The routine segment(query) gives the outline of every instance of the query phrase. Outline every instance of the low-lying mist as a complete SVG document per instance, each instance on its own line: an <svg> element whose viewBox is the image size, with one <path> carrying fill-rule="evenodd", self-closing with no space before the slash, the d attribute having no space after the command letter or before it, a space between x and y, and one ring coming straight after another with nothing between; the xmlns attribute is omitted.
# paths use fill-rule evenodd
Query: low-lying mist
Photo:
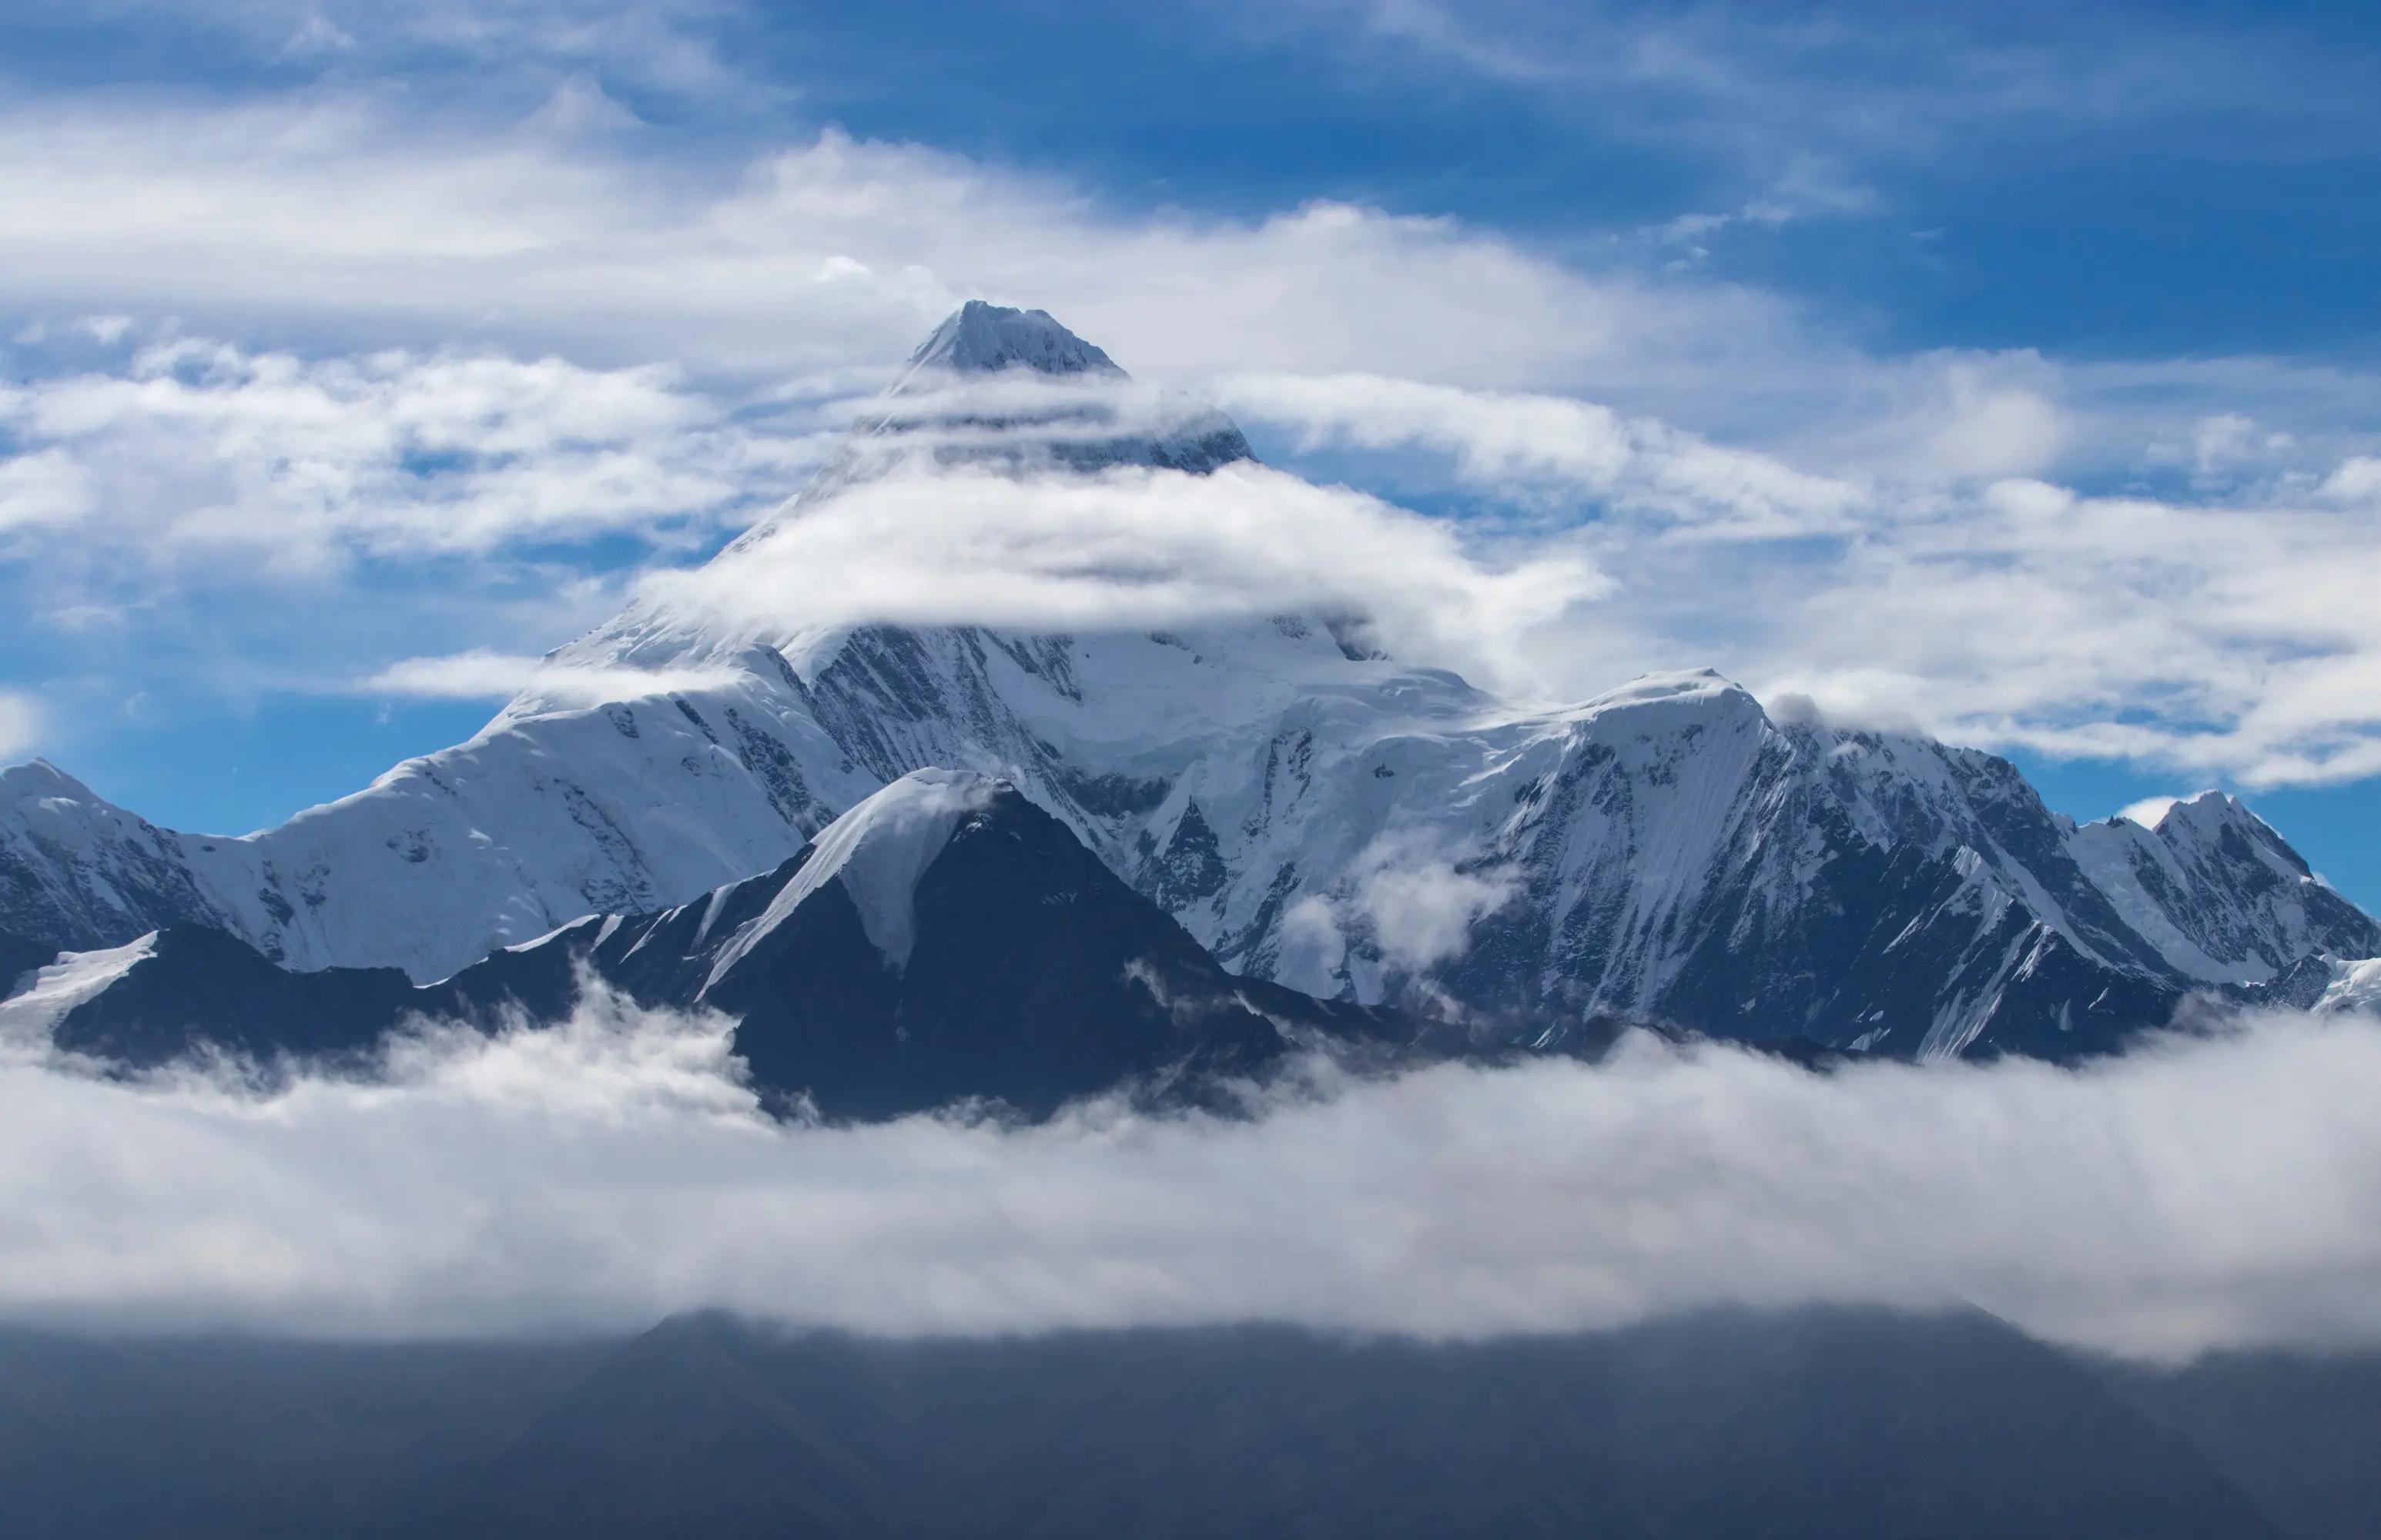
<svg viewBox="0 0 2381 1540"><path fill-rule="evenodd" d="M957 1114L849 1128L772 1121L739 1075L725 1018L647 1012L596 991L562 1027L490 1036L433 1026L392 1047L370 1074L257 1081L225 1064L127 1082L18 1058L0 1070L0 1319L42 1325L371 1337L472 1336L635 1327L678 1310L716 1305L788 1323L903 1336L1258 1321L1447 1338L1599 1327L1713 1304L1976 1304L2042 1338L2140 1358L2179 1358L2214 1348L2381 1341L2381 1019L2264 1016L2086 1066L1858 1064L1824 1074L1740 1048L1630 1040L1603 1064L1441 1065L1383 1080L1352 1080L1322 1064L1252 1098L1245 1118L1087 1105L1036 1127Z"/></svg>

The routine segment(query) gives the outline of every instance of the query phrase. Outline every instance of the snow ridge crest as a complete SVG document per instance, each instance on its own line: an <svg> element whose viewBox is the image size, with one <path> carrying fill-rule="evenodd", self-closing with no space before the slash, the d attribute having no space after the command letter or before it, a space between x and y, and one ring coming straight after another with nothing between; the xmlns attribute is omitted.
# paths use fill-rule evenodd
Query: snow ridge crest
<svg viewBox="0 0 2381 1540"><path fill-rule="evenodd" d="M893 970L906 968L916 939L914 898L917 886L966 817L989 806L1004 784L978 774L926 767L898 777L841 815L816 837L810 854L766 909L725 947L711 976L716 981L827 883L840 881L859 914L864 933Z"/></svg>

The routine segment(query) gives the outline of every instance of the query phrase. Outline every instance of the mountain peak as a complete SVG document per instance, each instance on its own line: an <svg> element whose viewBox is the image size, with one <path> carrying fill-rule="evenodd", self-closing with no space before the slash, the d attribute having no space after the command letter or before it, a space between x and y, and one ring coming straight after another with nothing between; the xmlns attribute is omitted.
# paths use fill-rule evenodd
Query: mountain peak
<svg viewBox="0 0 2381 1540"><path fill-rule="evenodd" d="M1122 378L1125 373L1101 348L1081 339L1045 312L998 306L972 299L942 323L910 357L912 369L934 369L959 373L988 373L1019 367L1052 375L1094 374Z"/></svg>
<svg viewBox="0 0 2381 1540"><path fill-rule="evenodd" d="M2220 847L2229 837L2243 842L2243 849L2261 849L2297 876L2312 875L2303 861L2272 827L2236 797L2220 790L2210 789L2179 800L2167 808L2155 825L2155 835L2171 844L2189 843L2204 847Z"/></svg>
<svg viewBox="0 0 2381 1540"><path fill-rule="evenodd" d="M1571 714L1584 718L1611 712L1623 712L1649 719L1667 715L1687 721L1706 715L1737 714L1760 715L1763 708L1745 688L1709 667L1646 673L1571 708Z"/></svg>
<svg viewBox="0 0 2381 1540"><path fill-rule="evenodd" d="M91 788L47 760L38 757L17 764L0 767L0 796L12 800L61 799L87 802L99 801Z"/></svg>
<svg viewBox="0 0 2381 1540"><path fill-rule="evenodd" d="M2167 819L2180 814L2186 819L2203 823L2231 822L2244 816L2253 816L2237 798L2220 789L2209 788L2190 796L2174 798L2159 815L2158 823L2161 826Z"/></svg>

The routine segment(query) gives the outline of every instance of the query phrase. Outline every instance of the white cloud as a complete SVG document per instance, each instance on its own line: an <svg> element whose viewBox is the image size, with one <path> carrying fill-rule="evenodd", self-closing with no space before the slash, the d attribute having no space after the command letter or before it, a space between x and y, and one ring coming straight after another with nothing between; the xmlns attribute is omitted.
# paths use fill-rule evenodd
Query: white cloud
<svg viewBox="0 0 2381 1540"><path fill-rule="evenodd" d="M2089 495L2037 481L2000 481L1974 492L1907 483L1882 487L1848 535L1804 544L1778 560L1748 561L1739 549L1699 549L1626 527L1606 531L1591 547L1615 584L1612 598L1532 642L1532 656L1566 694L1589 690L1619 671L1672 666L1679 657L1713 657L1765 698L1806 694L1834 715L1901 718L1958 741L2138 763L2259 785L2339 783L2381 772L2381 613L2374 601L2368 512L2279 484L2205 502Z"/></svg>
<svg viewBox="0 0 2381 1540"><path fill-rule="evenodd" d="M670 359L701 377L885 370L958 302L972 296L1048 308L1135 370L1161 379L1241 373L1374 375L1497 391L1579 394L1744 450L1778 450L1806 471L1858 479L1934 446L1970 473L2041 472L2047 462L2139 463L2153 443L2186 443L2197 421L2236 410L2289 426L2314 456L2370 418L2381 388L2366 374L2260 359L2052 364L2025 353L1875 359L1831 335L1781 298L1737 285L1563 258L1459 221L1316 201L1246 219L1116 211L1066 180L831 129L734 164L690 163L633 138L556 135L533 113L513 126L421 121L399 98L348 92L238 108L147 104L137 116L71 97L0 107L0 251L20 307L176 315L224 336L304 335L357 347L442 347L468 336L505 350L617 362Z"/></svg>
<svg viewBox="0 0 2381 1540"><path fill-rule="evenodd" d="M124 339L136 324L132 317L119 314L102 314L80 317L73 324L73 331L104 347L114 347Z"/></svg>
<svg viewBox="0 0 2381 1540"><path fill-rule="evenodd" d="M89 512L93 502L90 475L72 455L54 448L28 452L0 459L0 534L31 527L70 523Z"/></svg>
<svg viewBox="0 0 2381 1540"><path fill-rule="evenodd" d="M12 760L25 754L41 740L45 729L45 715L38 700L23 692L0 689L0 760Z"/></svg>
<svg viewBox="0 0 2381 1540"><path fill-rule="evenodd" d="M1279 980L1320 996L1336 996L1352 975L1382 968L1399 976L1423 971L1462 950L1474 924L1510 902L1520 891L1517 874L1508 867L1485 865L1444 849L1419 830L1393 830L1372 842L1349 862L1345 878L1329 897L1308 894L1285 917L1281 954L1274 973ZM1443 1000L1449 1013L1461 1008Z"/></svg>
<svg viewBox="0 0 2381 1540"><path fill-rule="evenodd" d="M401 6L372 4L368 0L214 0L203 6L171 5L158 0L92 0L79 9L90 18L124 17L162 33L168 26L210 31L275 66L333 66L344 76L390 62L423 74L433 62L470 69L495 65L512 77L538 78L594 67L644 90L707 99L708 104L756 93L761 89L722 55L714 40L715 25L737 8L731 0L414 0Z"/></svg>
<svg viewBox="0 0 2381 1540"><path fill-rule="evenodd" d="M2056 408L2037 393L2020 389L1976 389L1962 383L1955 386L1953 405L1946 422L1935 431L1931 443L1933 462L1949 475L1963 476L2030 474L2050 467L2063 443L2066 431Z"/></svg>
<svg viewBox="0 0 2381 1540"><path fill-rule="evenodd" d="M1508 670L1520 637L1603 590L1603 579L1581 553L1559 539L1476 556L1455 523L1422 517L1348 489L1320 487L1256 465L1232 465L1205 476L1124 468L1094 476L1012 476L971 471L897 471L808 504L702 568L654 574L644 586L647 598L698 628L742 639L784 640L811 629L867 622L1015 626L1057 630L1134 629L1311 609L1362 612L1390 642L1497 674Z"/></svg>
<svg viewBox="0 0 2381 1540"><path fill-rule="evenodd" d="M1977 481L1996 467L2039 463L2057 431L2038 417L2034 392L1992 385L1962 360L1908 419L1936 433L1925 451L1858 481L1806 473L1773 456L1723 448L1659 422L1567 397L1477 391L1373 376L1227 376L1223 397L1253 422L1293 424L1313 447L1422 448L1446 457L1455 485L1533 510L1529 516L1460 519L1474 560L1529 559L1548 548L1590 557L1610 582L1580 591L1559 627L1549 604L1508 625L1494 605L1446 608L1440 629L1408 631L1404 656L1462 666L1465 628L1496 627L1488 653L1531 661L1500 673L1556 697L1582 698L1630 674L1715 655L1764 695L1808 694L1834 715L1899 720L1966 742L2142 762L2264 785L2341 782L2381 772L2381 629L2368 561L2370 510L2340 489L2354 486L2354 460L2318 489L2303 475L2195 491L2192 500L2094 495L2030 477ZM1794 544L1774 558L1702 544L1788 538ZM1390 573L1347 566L1352 598ZM2215 430L2229 443L2252 431L2231 422Z"/></svg>
<svg viewBox="0 0 2381 1540"><path fill-rule="evenodd" d="M2120 809L2117 816L2145 828L2155 828L2177 802L2182 801L2181 797L2162 795L2141 799Z"/></svg>
<svg viewBox="0 0 2381 1540"><path fill-rule="evenodd" d="M2240 412L2226 412L2201 418L2192 428L2192 461L2202 477L2215 475L2255 454L2256 423Z"/></svg>
<svg viewBox="0 0 2381 1540"><path fill-rule="evenodd" d="M1774 176L1758 196L1724 212L1696 212L1673 216L1640 232L1652 241L1684 251L1672 265L1693 265L1709 260L1708 239L1728 229L1774 228L1812 215L1849 214L1871 212L1878 202L1874 190L1847 177L1837 165L1824 158L1806 154L1788 161L1782 172Z"/></svg>
<svg viewBox="0 0 2381 1540"><path fill-rule="evenodd" d="M392 351L316 360L181 336L140 348L113 371L47 377L0 389L0 424L22 447L0 462L0 529L56 526L77 550L153 563L211 553L296 571L320 568L361 553L481 552L530 540L570 544L620 532L649 538L752 509L782 495L812 452L803 441L728 421L728 406L688 389L674 371L654 367L596 371L553 359Z"/></svg>
<svg viewBox="0 0 2381 1540"><path fill-rule="evenodd" d="M853 489L702 571L653 573L645 590L739 635L875 620L1130 629L1308 607L1370 613L1393 652L1535 694L1583 698L1634 672L1713 658L1764 695L1804 693L1837 715L1902 718L1960 741L2133 760L2258 785L2349 781L2381 770L2381 638L2368 578L2369 507L2352 497L2354 458L2320 484L2302 474L2195 494L2195 501L2089 495L2034 478L1972 482L1977 466L2033 456L1921 456L1856 478L1820 474L1573 397L1459 388L1376 375L1233 374L1222 382L1230 404L1322 446L1418 449L1444 458L1455 485L1500 507L1437 519L1252 466L1203 479L1128 472L1092 482L897 474ZM347 568L577 545L621 534L663 554L741 522L793 487L852 404L754 414L661 368L591 369L551 359L396 351L314 360L182 338L140 348L119 367L0 388L0 420L21 447L0 464L0 525L24 571L43 574L28 613L139 615L158 591L214 596L262 579L342 580ZM1100 409L1134 427L1180 409L1161 390L1033 391L1004 382L910 404L926 413ZM481 626L449 636L516 658L556 636ZM1925 396L1913 421L2008 392L1970 381ZM1716 547L1749 539L1791 542L1773 559ZM384 623L380 605L333 624ZM428 688L399 673L380 688Z"/></svg>
<svg viewBox="0 0 2381 1540"><path fill-rule="evenodd" d="M597 999L561 1032L497 1037L436 1033L400 1052L380 1083L306 1079L268 1093L196 1073L128 1085L17 1062L0 1069L0 1318L385 1336L621 1327L702 1304L865 1331L970 1333L1264 1319L1437 1337L1595 1327L1716 1303L1976 1303L2046 1338L2128 1353L2179 1356L2212 1347L2381 1340L2381 1025L2369 1017L2272 1020L2244 1035L2180 1040L2093 1068L1866 1066L1821 1076L1738 1049L1632 1046L1599 1069L1552 1061L1497 1070L1454 1067L1270 1097L1250 1121L1089 1109L1030 1130L924 1118L855 1129L767 1124L725 1058L725 1021L652 1015Z"/></svg>
<svg viewBox="0 0 2381 1540"><path fill-rule="evenodd" d="M2325 496L2340 502L2370 502L2381 498L2381 457L2355 456L2343 460L2325 482L2321 490Z"/></svg>
<svg viewBox="0 0 2381 1540"><path fill-rule="evenodd" d="M556 666L542 658L475 649L458 654L402 659L357 682L357 688L364 692L427 698L506 700L528 690L540 701L568 707L719 687L737 678L727 669L693 667L651 669L622 666Z"/></svg>
<svg viewBox="0 0 2381 1540"><path fill-rule="evenodd" d="M1842 528L1863 492L1843 481L1803 473L1766 455L1725 448L1652 419L1629 418L1597 403L1548 395L1472 391L1374 375L1290 376L1235 375L1215 384L1224 404L1254 421L1289 423L1304 431L1308 449L1338 443L1369 449L1419 446L1449 454L1466 480L1512 492L1551 485L1575 495L1614 498L1667 517L1740 532L1770 533Z"/></svg>
<svg viewBox="0 0 2381 1540"><path fill-rule="evenodd" d="M1367 919L1385 959L1398 968L1423 968L1455 955L1466 946L1472 925L1516 897L1520 885L1506 872L1465 872L1447 861L1401 864L1390 861L1364 873L1356 886L1355 903Z"/></svg>
<svg viewBox="0 0 2381 1540"><path fill-rule="evenodd" d="M0 110L0 250L20 305L166 312L237 336L258 324L419 343L476 333L511 348L763 372L885 366L966 297L1047 307L1138 368L1166 375L1233 370L1363 371L1497 385L1573 379L1585 363L1611 376L1767 351L1798 328L1786 306L1744 290L1578 271L1460 223L1318 201L1249 221L1105 213L1071 185L908 144L864 141L833 130L734 167L690 166L549 132L538 122L465 136L353 94L296 105L179 110L150 104L137 117L67 100Z"/></svg>

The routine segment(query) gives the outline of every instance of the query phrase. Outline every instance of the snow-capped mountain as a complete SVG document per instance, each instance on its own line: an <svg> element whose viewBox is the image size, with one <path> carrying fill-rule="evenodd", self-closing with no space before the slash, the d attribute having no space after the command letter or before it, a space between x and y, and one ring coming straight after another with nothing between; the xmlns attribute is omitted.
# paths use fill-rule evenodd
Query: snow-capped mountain
<svg viewBox="0 0 2381 1540"><path fill-rule="evenodd" d="M2177 972L2200 982L2264 982L2306 957L2336 953L2369 929L2369 920L2314 875L2307 864L2276 832L2233 797L2212 790L2171 804L2152 826L2120 817L2082 826L2070 840L2070 849L2127 920Z"/></svg>
<svg viewBox="0 0 2381 1540"><path fill-rule="evenodd" d="M1654 676L1564 710L1518 709L1446 672L1378 656L1345 626L1311 615L1165 630L1040 635L979 627L823 629L801 620L727 633L710 617L642 604L555 654L556 667L663 670L694 687L592 706L533 685L468 743L399 765L362 792L238 840L158 831L43 764L10 771L0 805L0 930L51 946L100 947L180 921L219 927L296 968L386 964L430 981L585 915L653 912L782 863L840 814L914 769L942 767L1007 779L1236 971L1314 994L1515 1021L1616 1013L1753 1039L1793 1035L1932 1056L2004 1049L2064 1053L2160 1019L2189 988L2264 980L2305 957L2381 954L2381 929L2315 878L2275 834L2228 798L2181 803L2153 831L2118 822L2078 827L2049 812L2007 761L1908 735L1845 729L1801 713L1776 714L1708 671ZM972 304L944 324L816 484L737 546L896 463L960 455L1031 475L1252 474L1239 432L1213 412L1112 404L1075 385L1123 380L1112 361L1045 315Z"/></svg>
<svg viewBox="0 0 2381 1540"><path fill-rule="evenodd" d="M179 924L116 947L65 956L0 1006L0 1044L133 1066L162 1064L205 1045L263 1058L334 1057L368 1046L411 1018L551 1022L568 1013L591 974L648 1007L718 1010L737 1021L733 1043L761 1088L836 1118L883 1118L972 1098L993 1098L1034 1116L1129 1082L1176 1096L1203 1096L1220 1076L1248 1077L1304 1048L1334 1050L1367 1060L1413 1048L1440 1052L1453 1041L1428 1022L1389 1010L1328 1002L1228 973L1171 918L1122 883L1062 825L1005 784L968 774L926 769L897 779L842 815L780 867L655 914L592 916L422 986L392 969L282 970L222 931Z"/></svg>
<svg viewBox="0 0 2381 1540"><path fill-rule="evenodd" d="M1255 457L1237 424L1208 406L1170 394L1152 396L1128 388L1129 376L1104 350L1074 336L1042 311L1021 312L973 300L950 316L913 351L901 373L853 428L800 502L808 507L845 486L922 458L942 468L1093 471L1129 465L1201 474ZM744 548L763 538L778 520L763 519L736 544Z"/></svg>

